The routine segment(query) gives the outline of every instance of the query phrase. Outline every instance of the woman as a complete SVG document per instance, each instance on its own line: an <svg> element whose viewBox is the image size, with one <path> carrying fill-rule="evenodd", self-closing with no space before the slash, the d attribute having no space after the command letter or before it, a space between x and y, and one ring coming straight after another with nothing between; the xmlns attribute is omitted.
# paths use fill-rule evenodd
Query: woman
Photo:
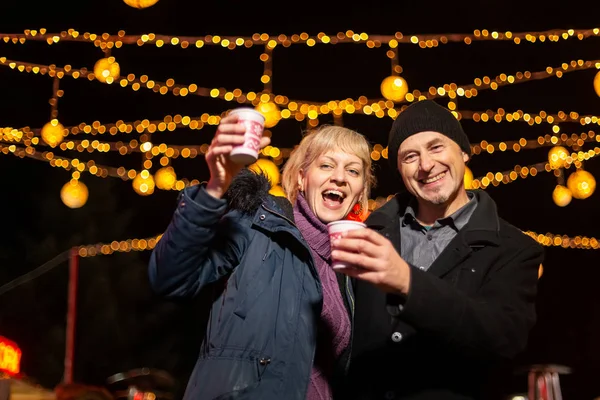
<svg viewBox="0 0 600 400"><path fill-rule="evenodd" d="M290 201L267 194L270 186L268 179L232 163L227 157L233 146L242 143L244 129L234 114L222 119L206 156L211 176L207 184L189 187L182 191L177 209L168 228L152 253L149 269L150 282L156 292L166 296L194 296L209 283L223 283L213 304L199 358L189 380L184 399L207 399L331 399L332 392L331 382L337 374L344 374L348 358L351 329L352 298L348 282L330 268L330 247L326 223L345 218L357 203L366 208L370 188L373 181L369 144L362 135L343 127L325 126L306 135L286 163L281 183ZM264 137L261 145L266 146L270 140Z"/></svg>

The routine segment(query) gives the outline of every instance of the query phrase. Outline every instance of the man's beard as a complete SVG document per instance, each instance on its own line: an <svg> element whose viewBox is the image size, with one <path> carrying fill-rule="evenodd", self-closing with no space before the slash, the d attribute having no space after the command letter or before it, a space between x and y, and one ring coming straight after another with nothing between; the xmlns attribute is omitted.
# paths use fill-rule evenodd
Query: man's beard
<svg viewBox="0 0 600 400"><path fill-rule="evenodd" d="M441 194L437 194L433 196L433 198L429 201L433 204L438 205L442 205L446 203L448 201L449 197L448 195Z"/></svg>
<svg viewBox="0 0 600 400"><path fill-rule="evenodd" d="M427 200L432 204L435 205L441 205L446 204L449 199L450 199L450 195L446 193L440 192L442 190L441 188L437 190L437 193L433 193L429 196Z"/></svg>

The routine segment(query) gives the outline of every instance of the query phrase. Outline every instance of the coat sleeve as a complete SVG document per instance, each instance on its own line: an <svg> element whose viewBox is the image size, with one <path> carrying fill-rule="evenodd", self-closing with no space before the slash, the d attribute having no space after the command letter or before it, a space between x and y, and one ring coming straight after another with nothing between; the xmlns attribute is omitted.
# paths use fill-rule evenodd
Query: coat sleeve
<svg viewBox="0 0 600 400"><path fill-rule="evenodd" d="M483 284L475 296L470 296L454 287L449 283L416 268L411 268L411 286L408 296L400 314L400 318L412 325L418 330L435 337L460 351L469 353L477 358L511 359L525 348L530 330L535 322L535 300L537 289L538 269L543 260L543 249L536 242L528 245L515 252L505 252L504 260L499 262L490 270Z"/></svg>
<svg viewBox="0 0 600 400"><path fill-rule="evenodd" d="M185 188L179 195L179 202L168 227L152 252L148 269L149 279L151 287L156 293L170 297L189 297L197 295L204 286L218 280L232 271L239 263L249 241L249 231L246 218L240 218L239 212L226 213L227 204L225 200L212 198L201 185Z"/></svg>

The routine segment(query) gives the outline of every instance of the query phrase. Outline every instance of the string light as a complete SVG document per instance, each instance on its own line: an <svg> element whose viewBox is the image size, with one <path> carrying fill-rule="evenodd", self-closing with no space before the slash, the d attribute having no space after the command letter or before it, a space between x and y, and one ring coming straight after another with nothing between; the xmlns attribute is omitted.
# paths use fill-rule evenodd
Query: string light
<svg viewBox="0 0 600 400"><path fill-rule="evenodd" d="M64 92L59 88L60 84L60 83L59 79L55 77L53 80L53 87L52 94L53 92L51 99L50 98L49 103L51 106L51 113L50 117L52 121L58 118L58 99L63 96Z"/></svg>
<svg viewBox="0 0 600 400"><path fill-rule="evenodd" d="M260 55L260 60L264 63L264 67L263 74L260 81L264 84L264 93L271 93L272 89L272 64L273 66L272 57L272 52L276 45L275 41L269 41L265 47L264 53Z"/></svg>
<svg viewBox="0 0 600 400"><path fill-rule="evenodd" d="M141 239L130 239L118 241L113 241L110 243L101 243L86 245L77 246L78 253L80 257L91 257L103 255L108 255L120 252L143 251L152 250L160 240L163 234L149 238ZM570 237L566 235L561 235L549 233L541 234L531 231L522 231L542 245L576 249L599 249L600 245L597 239L593 237L581 236Z"/></svg>
<svg viewBox="0 0 600 400"><path fill-rule="evenodd" d="M101 255L107 255L119 252L144 251L153 249L162 236L161 234L150 238L140 239L130 239L119 241L113 241L110 243L102 243L78 246L77 249L79 257L91 257Z"/></svg>
<svg viewBox="0 0 600 400"><path fill-rule="evenodd" d="M179 128L202 129L206 124L215 125L220 121L220 116L212 116L204 113L201 117L177 116L166 115L162 120L151 121L147 120L130 122L118 121L114 123L101 124L98 120L91 124L84 123L71 127L66 127L70 134L75 135L83 133L92 135L109 133L114 134L125 132L162 132ZM494 142L483 141L471 144L473 156L484 152L492 154L496 151L518 151L562 144L571 147L579 148L585 143L595 141L600 143L600 137L593 130L579 134L544 135L537 138L528 140L524 138L512 141ZM97 140L78 140L64 141L58 146L62 150L76 150L80 152L101 151L99 152L116 151L123 156L135 152L141 152L138 140L134 139L128 142L101 142ZM210 144L192 145L169 145L162 143L153 145L150 151L154 157L160 155L169 158L177 158L182 155L193 159L200 154L205 154ZM24 128L20 131L12 128L0 128L0 141L11 142L19 142L23 141L26 145L37 144L35 135L39 135L41 129L34 129ZM288 157L293 149L268 146L261 152L264 156L273 158L277 164ZM371 156L374 161L387 157L387 149L381 144L375 144Z"/></svg>
<svg viewBox="0 0 600 400"><path fill-rule="evenodd" d="M486 175L472 181L471 184L474 188L485 188L491 184L496 186L500 183L509 183L520 177L535 176L538 171L549 171L557 167L551 164L539 163L532 166L524 167L516 166L513 171L497 172L496 173L488 172ZM581 166L580 162L596 155L598 151L598 147L587 152L574 153L565 159L567 168L574 162L578 168ZM274 157L277 165L281 164L283 156L289 156L291 149L284 149L283 153L282 150L272 146L268 146L262 150L263 155ZM577 139L579 145L594 138L599 142L600 136L596 135L591 131L578 136L574 133L570 139L565 134L561 135L560 140L567 141ZM174 150L170 155L169 148L163 144L152 148L153 155L157 155L163 152L168 156L176 157L177 155ZM481 148L488 152L493 153L494 146L483 141L478 145L473 146L474 154L478 154ZM387 158L386 150L381 145L377 144L374 148L372 155L373 159L378 160L380 154ZM559 141L559 137L546 135L547 136L538 138L538 145L546 144L546 142L555 143ZM517 143L513 143L512 149L517 152L520 146L524 147L528 144L523 138ZM181 152L185 156L193 156L197 155L197 150L196 152L184 147ZM82 151L89 146L89 142L83 141L83 145L78 145L77 149ZM509 147L504 142L500 142L498 146L501 150ZM124 151L122 142L119 146L117 142L121 154L126 154L130 151ZM199 147L203 154L208 148L208 144L205 144ZM137 141L131 141L129 145L134 149L137 145ZM99 144L95 147L93 141L91 146L100 149L107 147ZM10 139L13 140L15 135L11 129ZM117 170L121 171L120 176L123 176L124 169L122 167ZM141 193L147 193L148 191L141 190ZM175 185L175 187L181 187L181 185Z"/></svg>
<svg viewBox="0 0 600 400"><path fill-rule="evenodd" d="M161 235L150 239L135 239L118 242L114 241L110 244L101 244L82 246L79 247L79 255L83 257L89 257L102 254L111 254L114 252L122 252L148 250L153 249ZM579 236L572 238L565 235L561 236L548 233L544 235L530 231L524 232L529 235L541 244L547 246L561 246L565 248L598 249L598 239ZM379 197L368 201L370 212L381 206L391 199L394 195L390 195L386 197ZM270 192L271 194L279 196L286 196L280 186L274 185ZM6 154L7 150L16 154L17 150L16 145L5 146L0 145L0 151ZM194 180L186 184L182 181L177 181L176 190L181 190L185 186L198 184L198 180ZM524 167L520 169L522 177L526 177L528 173L522 172L527 169L533 173L533 168ZM71 165L77 165L77 170L82 170L86 167L81 168L82 163L71 160ZM483 186L481 189L485 189L488 185L484 185L485 181L489 177L484 177L479 180ZM600 154L600 148L595 148L595 154ZM60 166L65 167L64 159L60 161ZM132 174L130 169L127 178L131 179ZM110 167L101 167L104 171L108 171ZM517 179L510 172L510 179ZM126 180L125 176L117 174L123 179ZM95 168L94 162L87 162L93 166ZM105 177L104 173L97 176ZM24 151L19 156L24 157ZM545 170L550 170L549 164L545 164L549 167ZM496 182L500 182L495 175ZM134 172L138 176L142 175Z"/></svg>
<svg viewBox="0 0 600 400"><path fill-rule="evenodd" d="M470 186L474 189L485 189L490 185L497 186L502 183L507 184L513 182L519 178L525 179L530 176L535 176L541 171L549 172L553 171L560 172L553 168L548 162L541 162L535 164L523 167L519 165L515 166L512 171L494 172L489 172L483 176L473 180ZM579 169L583 162L599 155L600 153L600 147L596 147L587 151L574 152L565 158L564 168L570 168L571 165L575 165ZM594 187L595 189L595 180Z"/></svg>
<svg viewBox="0 0 600 400"><path fill-rule="evenodd" d="M511 112L507 112L501 108L496 111L488 110L484 112L472 111L459 111L460 118L472 120L476 122L495 122L499 123L504 121L511 122L526 122L531 126L544 123L553 125L553 129L558 129L556 124L562 122L574 122L583 125L596 124L600 124L600 116L586 115L582 115L573 111L569 112L561 111L555 114L549 114L542 110L538 113L526 113L521 110Z"/></svg>
<svg viewBox="0 0 600 400"><path fill-rule="evenodd" d="M538 172L543 171L549 172L556 168L550 163L541 162L536 164L524 167L519 166L515 166L512 171L496 172L497 173L489 172L483 176L473 180L470 184L472 188L485 188L491 184L495 186L501 183L507 184L519 178L525 178L529 176L535 176ZM581 167L581 162L596 156L600 153L600 148L596 147L587 151L574 152L564 157L564 167L568 169L572 163L577 167ZM293 149L281 149L272 146L268 146L260 151L265 156L273 157L275 164L280 165L284 156L287 158ZM169 149L166 145L162 145L152 147L152 151L157 155L164 151L165 156L175 157L175 152L169 153ZM376 160L379 158L378 154L384 154L387 158L387 149L383 149L381 145L378 144L373 147L372 158ZM492 152L487 142L483 141L478 145L473 145L475 150L478 146L485 148L488 152ZM183 147L181 154L188 157L192 156L192 151ZM45 153L42 159L54 160L54 153ZM123 177L125 169L120 166L117 170L116 176ZM594 139L599 142L600 136L591 134L585 138L588 140ZM208 148L208 144L203 144L200 148L200 153L204 154ZM34 147L29 147L24 151L36 153ZM109 169L106 168L95 171L102 173L105 169L108 176ZM513 150L517 151L519 145L515 143L513 146ZM83 143L87 146L81 146L82 151L90 144L89 143ZM127 154L127 151L120 150L120 154ZM137 146L137 140L133 145L133 147ZM121 149L124 147L122 143L119 147ZM115 176L114 170L110 175ZM16 136L13 132L10 137ZM138 173L133 173L134 178ZM526 143L521 142L524 147ZM541 136L537 141L541 141ZM194 156L198 154L197 150ZM61 166L62 162L57 164ZM182 187L181 185L175 187ZM503 148L500 144L499 147Z"/></svg>
<svg viewBox="0 0 600 400"><path fill-rule="evenodd" d="M127 170L123 167L116 168L98 165L92 160L84 163L76 159L71 159L64 157L57 157L51 152L38 153L31 146L25 149L12 145L8 146L0 145L0 152L7 154L11 153L19 157L28 157L43 161L49 162L51 166L60 167L69 170L74 167L77 171L86 172L99 177L117 177L123 180L130 180L142 175L133 169ZM472 181L470 186L474 189L486 189L490 185L497 186L502 183L507 184L512 182L519 178L525 179L530 176L535 176L542 171L549 172L553 170L549 163L542 162L533 165L522 167L517 164L512 171L496 172L490 172ZM585 152L573 153L565 159L565 168L569 168L574 163L579 169L582 160L587 160L600 154L600 146ZM154 180L150 183L150 176L148 171L142 171L145 177L138 178L134 188L140 195L145 195L154 190ZM191 181L184 180L177 180L171 190L180 190L187 186L200 183L195 179ZM593 183L586 175L587 186L579 184L583 191L591 194L595 188L595 179ZM389 198L378 198L369 203L369 209L374 210L390 199Z"/></svg>
<svg viewBox="0 0 600 400"><path fill-rule="evenodd" d="M207 97L219 98L228 101L235 101L241 104L251 104L255 106L272 101L279 108L285 107L281 111L281 118L294 118L301 122L307 117L315 119L322 114L330 114L353 113L395 118L406 106L396 109L394 101L382 99L370 99L361 95L357 100L351 99L322 103L314 102L310 103L291 100L284 96L267 93L243 92L238 89L233 90L200 88L195 84L186 85L176 84L174 79L170 78L163 82L156 81L143 74L138 80L133 73L119 80L120 87L130 87L134 92L144 87L162 95L169 93L178 96L185 96L192 94ZM600 60L590 61L577 60L562 64L559 68L547 67L545 71L518 73L514 75L499 74L494 80L486 76L474 80L475 84L459 86L453 83L431 88L426 92L416 90L407 94L402 102L412 102L416 100L431 99L442 97L456 98L457 96L470 98L478 95L479 91L489 89L496 90L502 86L547 78L553 76L562 77L564 73L593 68L600 68ZM97 77L85 69L74 69L70 66L59 68L53 65L44 65L10 60L5 57L0 57L0 66L7 66L20 72L47 74L52 77L56 76L61 80L65 75L76 79L83 77L93 81ZM472 118L477 121L476 113L456 112L458 118ZM490 119L482 115L480 121L486 122Z"/></svg>
<svg viewBox="0 0 600 400"><path fill-rule="evenodd" d="M48 44L58 43L62 39L88 41L105 50L107 56L96 63L93 73L66 65L63 69L55 66L20 62L0 58L0 64L21 72L47 74L54 79L51 120L39 133L43 143L29 130L3 132L0 140L21 143L26 147L18 147L13 144L0 147L2 153L38 159L68 170L75 169L70 185L77 186L80 171L103 177L119 177L124 180L132 180L133 188L141 195L151 195L155 187L166 190L179 190L198 181L177 180L174 169L168 165L170 157L177 157L176 150L185 158L205 153L208 145L196 146L181 146L153 145L149 138L153 132L193 126L191 118L184 124L185 116L179 121L160 122L154 126L147 119L130 125L121 121L108 128L100 123L66 128L57 121L57 102L62 93L58 88L60 79L67 76L109 83L116 82L135 91L145 87L157 93L181 96L192 94L252 105L270 119L266 128L274 127L281 118L294 118L298 121L306 120L309 127L318 126L320 115L331 114L337 122L343 113L395 118L406 106L396 108L396 104L443 97L449 97L448 107L458 119L471 119L476 122L524 121L531 125L545 123L553 124L552 131L557 134L561 131L558 122L578 122L583 125L600 123L600 118L593 116L580 116L577 112L551 114L541 111L538 115L521 112L506 113L502 108L495 112L457 111L456 100L460 97L476 97L481 90L489 89L496 90L502 86L555 76L559 79L567 72L593 68L600 69L600 61L575 60L556 67L547 67L544 71L517 73L513 75L500 74L493 79L487 76L475 79L473 84L460 86L454 83L430 88L426 91L414 90L409 94L405 80L397 75L403 71L397 62L397 47L399 43L412 43L422 48L430 48L453 41L462 41L468 45L476 40L511 40L518 45L522 41L557 41L575 36L580 40L598 33L598 29L587 31L576 31L512 34L476 30L470 35L439 36L415 35L408 37L398 33L392 37L375 37L350 31L331 37L321 33L314 38L304 33L287 38L284 34L275 38L265 34L256 34L249 38L231 38L216 36L205 36L194 41L197 48L207 45L221 45L232 50L240 46L265 45L265 52L260 56L265 65L261 81L264 85L264 91L243 93L239 88L234 90L199 88L196 84L186 85L176 84L172 77L163 82L154 81L144 74L138 78L132 73L120 79L119 64L109 55L111 48L134 43L140 46L150 42L160 48L166 43L187 48L190 44L189 38L155 35L128 36L121 30L117 36L86 34L80 35L74 30L55 35L26 30L25 37L3 36L5 42L23 43L27 40L46 40ZM318 43L365 43L371 48L389 45L388 57L392 59L392 74L381 83L383 99L369 99L363 95L356 99L334 100L323 103L294 101L282 96L272 94L272 51L278 45L288 46L298 43L313 46ZM581 170L582 162L599 154L600 148L569 154L565 148L555 159L549 153L549 162L525 167L516 166L512 171L489 173L476 179L465 176L465 185L482 189L535 175L540 171L549 172L558 168L568 168L573 164L578 170L570 175L566 190L575 198L584 199L595 191L595 180L588 172ZM51 152L38 153L33 146L40 144L58 147L62 150L97 151L117 150L123 155L136 151L144 153L143 169L139 172L132 169L99 166L92 160L85 163L72 159L56 156ZM591 131L579 135L548 135L538 138L537 142L525 140L491 143L484 141L471 147L474 153L501 151L565 144L569 147L578 147L600 137ZM96 141L62 141L67 133L133 133L134 129L139 133L145 132L138 141L107 143ZM276 167L290 150L267 146L262 155L271 156ZM161 154L161 182L157 182L149 170L152 166L152 158ZM377 143L372 154L373 159L387 158L387 149ZM390 196L369 200L370 208L375 209L388 200ZM383 82L400 82L395 88ZM212 116L215 126L220 121L219 116ZM202 128L207 121L201 121L196 126Z"/></svg>
<svg viewBox="0 0 600 400"><path fill-rule="evenodd" d="M186 48L193 47L200 48L206 45L212 45L224 47L232 50L240 46L249 47L256 45L263 45L270 42L287 47L298 44L303 44L311 47L317 44L331 45L345 43L362 44L372 48L402 43L416 45L421 48L434 48L447 43L463 43L468 45L478 41L506 41L518 44L525 42L535 43L554 42L576 38L580 40L598 36L600 32L599 28L574 30L570 29L551 30L538 32L513 32L509 31L501 32L485 29L475 30L471 33L427 34L404 35L401 31L391 35L379 35L363 33L357 33L351 30L330 35L321 32L316 35L310 35L304 32L290 35L272 35L255 33L251 36L222 36L218 35L188 36L159 35L152 33L147 33L139 35L126 35L124 31L119 31L118 35L87 33L82 34L73 28L59 33L48 33L44 27L38 30L25 30L23 34L5 33L0 33L0 39L8 43L23 44L27 41L44 41L51 45L61 41L90 42L99 47L103 44L113 46L127 44L136 44L140 46L147 44L154 44L161 47L165 44ZM155 3L159 0L127 0L124 2L141 5Z"/></svg>
<svg viewBox="0 0 600 400"><path fill-rule="evenodd" d="M37 152L35 148L31 147L24 148L16 145L4 145L0 144L0 153L5 154L12 154L18 157L22 158L26 157L45 162L54 167L62 168L68 171L74 170L80 172L85 172L91 175L103 178L110 177L119 178L125 181L133 180L144 171L139 172L134 169L127 169L123 166L119 167L114 167L98 164L93 160L83 162L77 159L56 156L53 152ZM198 184L200 180L194 179L190 181L184 178L176 181L172 190L182 190L184 187ZM146 187L146 192L150 189Z"/></svg>
<svg viewBox="0 0 600 400"><path fill-rule="evenodd" d="M564 133L559 136L553 135L548 135L540 136L536 139L532 139L528 140L524 138L512 141L492 142L488 142L484 140L477 144L471 144L472 150L472 155L477 155L483 152L492 154L496 151L512 151L519 152L520 150L535 149L542 147L555 146L559 144L577 148L581 147L586 143L595 141L600 143L600 136L593 131L590 131L579 134L573 133L570 136Z"/></svg>
<svg viewBox="0 0 600 400"><path fill-rule="evenodd" d="M598 249L600 246L597 239L593 237L581 236L570 237L566 235L561 235L549 233L541 234L531 231L525 231L524 233L528 235L541 244L545 246L549 246L578 249Z"/></svg>

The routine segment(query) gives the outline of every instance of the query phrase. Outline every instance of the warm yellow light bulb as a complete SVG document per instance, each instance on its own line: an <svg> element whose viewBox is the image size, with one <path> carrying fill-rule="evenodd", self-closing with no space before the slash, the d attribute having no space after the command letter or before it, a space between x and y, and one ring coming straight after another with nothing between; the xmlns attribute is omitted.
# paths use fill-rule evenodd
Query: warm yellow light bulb
<svg viewBox="0 0 600 400"><path fill-rule="evenodd" d="M407 83L405 79L399 76L387 76L382 82L380 86L381 93L385 99L397 102L404 101L406 95L408 92L408 87Z"/></svg>
<svg viewBox="0 0 600 400"><path fill-rule="evenodd" d="M464 185L465 189L472 189L472 184L474 177L472 171L466 166L465 165L464 181Z"/></svg>
<svg viewBox="0 0 600 400"><path fill-rule="evenodd" d="M62 188L60 194L61 199L65 205L72 209L79 208L86 204L88 199L89 193L87 186L78 180L72 179L71 181L66 183Z"/></svg>
<svg viewBox="0 0 600 400"><path fill-rule="evenodd" d="M567 181L567 186L570 190L572 192L572 196L577 199L585 199L591 196L594 192L596 187L596 183L595 179L593 175L587 171L583 170L579 170L572 173L569 177Z"/></svg>
<svg viewBox="0 0 600 400"><path fill-rule="evenodd" d="M155 4L160 0L123 0L126 4L132 7L140 9L147 8Z"/></svg>
<svg viewBox="0 0 600 400"><path fill-rule="evenodd" d="M173 167L169 166L161 168L156 172L154 177L156 185L159 189L168 190L172 189L175 185L177 180L176 174Z"/></svg>
<svg viewBox="0 0 600 400"><path fill-rule="evenodd" d="M281 118L281 113L279 107L273 102L261 102L254 108L258 111L265 117L265 121L264 126L267 128L275 127Z"/></svg>
<svg viewBox="0 0 600 400"><path fill-rule="evenodd" d="M154 191L155 185L154 177L146 170L142 170L133 180L132 185L135 192L140 195L143 196L151 195Z"/></svg>
<svg viewBox="0 0 600 400"><path fill-rule="evenodd" d="M41 136L44 141L45 142L52 147L54 147L61 143L65 137L66 131L63 125L59 123L57 119L53 119L44 125L41 130Z"/></svg>
<svg viewBox="0 0 600 400"><path fill-rule="evenodd" d="M119 78L120 74L120 65L116 62L114 57L109 57L107 58L102 58L97 61L94 66L94 74L97 80L103 83L112 83Z"/></svg>
<svg viewBox="0 0 600 400"><path fill-rule="evenodd" d="M569 151L565 147L559 146L554 146L549 150L548 157L548 161L551 167L555 169L564 167L566 159L569 155Z"/></svg>
<svg viewBox="0 0 600 400"><path fill-rule="evenodd" d="M269 191L270 194L274 196L282 197L286 197L286 195L282 187L278 185L277 186L273 186Z"/></svg>
<svg viewBox="0 0 600 400"><path fill-rule="evenodd" d="M600 98L600 71L596 73L596 74L593 81L593 86L596 93Z"/></svg>
<svg viewBox="0 0 600 400"><path fill-rule="evenodd" d="M561 185L557 185L553 191L552 198L555 204L560 207L565 207L571 202L572 198L572 194L570 189L566 187Z"/></svg>
<svg viewBox="0 0 600 400"><path fill-rule="evenodd" d="M264 158L260 158L254 163L248 166L250 170L258 174L262 173L267 176L272 186L278 185L280 180L280 172L278 167L273 161Z"/></svg>

